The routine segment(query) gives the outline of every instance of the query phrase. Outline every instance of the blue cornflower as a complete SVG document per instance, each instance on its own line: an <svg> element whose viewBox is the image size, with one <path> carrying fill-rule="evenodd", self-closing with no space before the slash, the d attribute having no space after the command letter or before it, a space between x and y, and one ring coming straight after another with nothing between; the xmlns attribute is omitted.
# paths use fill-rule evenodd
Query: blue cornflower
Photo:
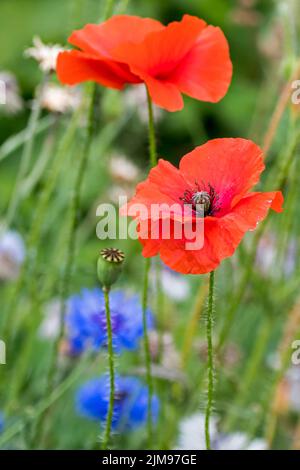
<svg viewBox="0 0 300 470"><path fill-rule="evenodd" d="M0 433L2 433L4 429L5 423L4 415L1 411L0 414Z"/></svg>
<svg viewBox="0 0 300 470"><path fill-rule="evenodd" d="M128 377L116 376L115 383L115 398L112 428L120 432L127 429L135 429L145 424L147 420L148 392L148 387L144 385L142 381L134 377ZM109 394L110 387L108 378L106 375L99 378L95 378L90 380L80 387L76 395L76 408L78 413L82 416L104 423L108 412ZM152 399L152 412L153 422L157 421L159 410L159 400L155 394Z"/></svg>
<svg viewBox="0 0 300 470"><path fill-rule="evenodd" d="M83 289L80 294L72 296L69 300L66 318L66 331L71 353L77 355L89 348L96 350L106 346L107 340L105 305L104 296L101 289L96 288L94 289ZM143 336L143 322L142 307L140 302L138 296L127 296L123 291L115 291L110 294L110 304L112 323L114 351L119 351L123 349L134 350L138 348L140 340ZM152 313L148 309L147 314L148 328L152 328L154 323Z"/></svg>

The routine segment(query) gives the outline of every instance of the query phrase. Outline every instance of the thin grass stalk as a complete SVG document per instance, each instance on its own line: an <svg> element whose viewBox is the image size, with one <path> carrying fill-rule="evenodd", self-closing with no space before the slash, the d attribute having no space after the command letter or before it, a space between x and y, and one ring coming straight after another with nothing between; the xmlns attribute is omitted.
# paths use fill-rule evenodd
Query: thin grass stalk
<svg viewBox="0 0 300 470"><path fill-rule="evenodd" d="M229 432L234 431L240 411L246 404L258 371L268 344L272 331L271 317L264 318L263 325L260 326L258 334L244 373L240 379L240 388L236 399L230 409L224 424L224 428L225 432Z"/></svg>
<svg viewBox="0 0 300 470"><path fill-rule="evenodd" d="M106 423L103 444L103 449L108 451L110 443L112 424L114 407L115 391L115 369L114 358L113 343L112 328L110 307L109 296L109 289L105 288L103 290L105 301L106 322L107 326L107 341L108 351L109 367L110 387L108 411L106 419Z"/></svg>
<svg viewBox="0 0 300 470"><path fill-rule="evenodd" d="M152 412L153 382L151 367L151 357L149 343L149 336L147 324L148 293L149 283L149 277L151 265L150 257L145 260L145 271L143 289L142 298L143 320L144 346L145 359L146 377L148 388L148 409L147 418L148 440L148 445L150 449L152 446L153 433ZM157 163L157 156L156 141L152 100L148 88L146 87L148 111L148 127L149 153L150 165L152 169Z"/></svg>
<svg viewBox="0 0 300 470"><path fill-rule="evenodd" d="M151 266L151 261L149 257L145 261L145 268L142 300L143 320L144 351L145 358L146 380L148 388L147 420L148 445L150 449L152 448L153 438L152 406L153 387L153 383L151 361L151 357L149 341L149 337L147 323L148 294L149 282L149 274Z"/></svg>
<svg viewBox="0 0 300 470"><path fill-rule="evenodd" d="M248 255L246 258L246 266L236 293L225 314L225 321L220 333L217 349L218 353L221 351L229 335L238 309L243 299L252 271L253 265L255 258L258 244L264 232L266 227L269 222L269 218L263 221L255 233ZM283 162L275 180L273 178L273 186L277 188L282 189L289 174L292 163L299 144L300 136L299 131L294 133L292 140L288 148ZM268 187L270 181L267 181L266 186Z"/></svg>
<svg viewBox="0 0 300 470"><path fill-rule="evenodd" d="M181 358L182 368L184 369L188 361L191 351L194 337L197 330L197 324L199 323L201 315L205 301L208 291L208 282L201 282L198 289L196 300L194 304L193 308L188 321L184 336Z"/></svg>
<svg viewBox="0 0 300 470"><path fill-rule="evenodd" d="M81 360L77 367L73 369L70 375L64 380L44 398L35 406L33 410L21 419L17 421L6 429L0 436L0 448L21 432L27 425L29 423L34 421L66 393L74 384L78 380L82 377L82 374L86 371L87 367L90 362L90 356L88 355Z"/></svg>
<svg viewBox="0 0 300 470"><path fill-rule="evenodd" d="M211 449L210 424L210 420L213 408L214 386L214 366L213 343L212 335L213 325L214 303L214 287L215 273L216 272L212 271L209 276L209 283L208 306L206 320L207 349L208 353L207 368L207 378L208 382L207 389L207 402L205 414L205 435L206 449L209 450Z"/></svg>
<svg viewBox="0 0 300 470"><path fill-rule="evenodd" d="M73 141L80 117L82 111L80 107L73 116L67 129L61 140L51 166L48 176L45 181L40 197L37 202L37 205L26 243L28 254L17 281L12 290L9 302L2 315L1 330L1 334L8 342L9 338L9 328L18 314L18 310L17 306L19 301L24 284L30 281L30 283L35 282L32 276L36 276L36 265L39 248L42 238L42 230L44 221L47 216L47 207L55 186L58 177L64 161L64 157L68 154L69 149Z"/></svg>
<svg viewBox="0 0 300 470"><path fill-rule="evenodd" d="M29 169L30 163L32 156L35 134L36 136L36 130L38 126L41 112L41 102L43 90L48 80L48 74L45 74L40 84L37 88L26 132L26 138L24 147L14 189L7 212L5 223L9 228L13 222L20 202L23 180L26 176Z"/></svg>

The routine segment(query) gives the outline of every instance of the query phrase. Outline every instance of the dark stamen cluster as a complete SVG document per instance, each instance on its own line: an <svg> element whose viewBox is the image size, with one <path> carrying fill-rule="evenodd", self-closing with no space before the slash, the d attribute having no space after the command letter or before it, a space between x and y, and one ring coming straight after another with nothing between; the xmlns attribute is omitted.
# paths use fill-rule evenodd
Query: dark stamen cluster
<svg viewBox="0 0 300 470"><path fill-rule="evenodd" d="M194 190L189 190L189 189L185 191L183 197L179 198L186 204L191 205L196 214L196 215L200 215L197 209L197 205L202 205L204 209L204 217L211 215L213 215L220 210L220 204L218 203L219 197L210 183L207 184L203 183L200 185L196 180Z"/></svg>

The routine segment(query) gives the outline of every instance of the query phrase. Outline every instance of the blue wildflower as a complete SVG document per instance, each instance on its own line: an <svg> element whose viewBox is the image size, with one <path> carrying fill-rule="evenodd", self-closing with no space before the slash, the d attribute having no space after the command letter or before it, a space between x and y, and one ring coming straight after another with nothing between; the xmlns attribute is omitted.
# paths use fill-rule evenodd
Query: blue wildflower
<svg viewBox="0 0 300 470"><path fill-rule="evenodd" d="M0 414L0 433L2 433L4 429L5 423L4 415L1 411Z"/></svg>
<svg viewBox="0 0 300 470"><path fill-rule="evenodd" d="M96 288L91 290L87 289L83 289L80 294L72 296L69 300L66 318L66 327L67 337L70 348L70 352L75 355L84 352L88 347L97 350L106 346L107 342L106 320L104 296L101 289ZM123 349L134 350L138 348L141 339L143 335L143 322L142 307L140 302L138 296L127 296L123 291L115 291L110 294L110 302L113 336L113 342L115 350L119 351ZM148 329L153 327L153 316L148 309L147 314Z"/></svg>
<svg viewBox="0 0 300 470"><path fill-rule="evenodd" d="M114 408L112 428L120 432L127 429L135 429L145 424L147 420L148 388L138 379L134 377L128 377L116 376L115 385L116 390ZM106 375L99 378L95 378L90 380L80 387L76 395L76 408L78 413L82 416L104 423L108 412L109 394L109 380ZM157 419L159 410L159 400L155 394L152 399L152 415L154 423Z"/></svg>

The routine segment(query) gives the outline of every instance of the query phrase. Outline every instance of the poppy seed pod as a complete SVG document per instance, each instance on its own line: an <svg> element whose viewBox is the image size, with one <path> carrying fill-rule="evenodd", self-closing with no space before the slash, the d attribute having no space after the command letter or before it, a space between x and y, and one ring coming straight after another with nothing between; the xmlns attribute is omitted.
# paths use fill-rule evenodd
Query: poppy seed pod
<svg viewBox="0 0 300 470"><path fill-rule="evenodd" d="M123 252L116 248L106 248L100 251L100 255L98 259L97 266L97 272L98 278L102 288L109 290L111 287L117 280L122 271L122 267L125 256Z"/></svg>

